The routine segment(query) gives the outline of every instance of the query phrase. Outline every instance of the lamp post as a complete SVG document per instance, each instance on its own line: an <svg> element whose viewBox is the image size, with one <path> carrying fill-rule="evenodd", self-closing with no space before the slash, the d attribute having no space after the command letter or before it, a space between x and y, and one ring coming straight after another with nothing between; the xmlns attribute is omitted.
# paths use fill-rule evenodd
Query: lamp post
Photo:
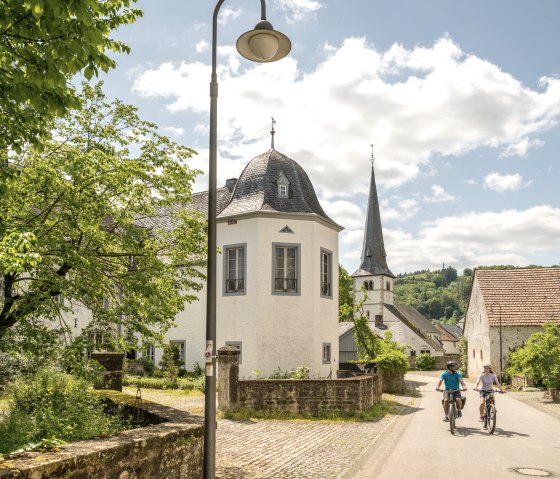
<svg viewBox="0 0 560 479"><path fill-rule="evenodd" d="M493 302L490 307L490 312L494 313L494 306L497 305L499 309L499 350L500 358L499 356L500 370L500 383L502 380L503 363L502 342L502 311L501 304L497 302Z"/></svg>
<svg viewBox="0 0 560 479"><path fill-rule="evenodd" d="M216 5L213 16L212 33L212 66L210 88L210 121L208 207L208 242L207 285L206 334L205 371L206 378L205 389L205 426L204 449L204 479L214 479L215 475L216 413L216 378L215 374L216 364L216 262L217 239L216 230L217 200L217 108L218 86L216 70L217 44L217 22L219 11L225 0L219 0ZM276 61L286 56L291 50L291 42L285 35L274 30L272 26L266 19L266 9L265 0L260 0L261 6L261 20L254 29L243 34L237 41L236 47L241 55L250 60L263 63Z"/></svg>

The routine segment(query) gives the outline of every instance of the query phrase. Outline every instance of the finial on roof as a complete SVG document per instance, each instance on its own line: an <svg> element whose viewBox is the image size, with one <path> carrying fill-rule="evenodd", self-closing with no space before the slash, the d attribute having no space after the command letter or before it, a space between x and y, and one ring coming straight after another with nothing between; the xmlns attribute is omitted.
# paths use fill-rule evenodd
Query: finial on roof
<svg viewBox="0 0 560 479"><path fill-rule="evenodd" d="M374 162L376 158L375 157L373 151L373 146L375 145L371 144L370 147L371 145L371 155L370 162L371 160L372 170L374 166Z"/></svg>
<svg viewBox="0 0 560 479"><path fill-rule="evenodd" d="M276 120L272 117L271 116L272 123L272 127L270 132L271 134L271 149L274 149L274 139L275 131L274 126L276 122Z"/></svg>

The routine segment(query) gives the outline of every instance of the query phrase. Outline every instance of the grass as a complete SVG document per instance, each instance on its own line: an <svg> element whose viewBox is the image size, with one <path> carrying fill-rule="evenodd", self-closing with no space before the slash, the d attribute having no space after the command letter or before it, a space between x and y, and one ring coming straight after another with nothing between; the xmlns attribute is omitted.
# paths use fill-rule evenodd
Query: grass
<svg viewBox="0 0 560 479"><path fill-rule="evenodd" d="M396 403L392 401L383 400L378 404L363 411L346 412L346 411L319 411L315 413L302 414L278 410L270 411L258 411L250 409L242 408L230 411L221 415L224 419L239 420L248 420L252 419L265 420L315 421L334 422L371 422L379 420L386 415L394 412Z"/></svg>

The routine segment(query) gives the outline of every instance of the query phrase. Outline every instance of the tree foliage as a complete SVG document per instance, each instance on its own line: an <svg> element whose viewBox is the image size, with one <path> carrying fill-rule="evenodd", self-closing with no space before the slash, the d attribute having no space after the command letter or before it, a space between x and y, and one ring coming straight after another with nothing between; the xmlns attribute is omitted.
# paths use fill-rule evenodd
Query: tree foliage
<svg viewBox="0 0 560 479"><path fill-rule="evenodd" d="M560 388L560 325L555 323L551 323L543 325L543 332L533 333L524 346L511 353L509 358L510 364L508 372L511 374L522 374L532 377L535 383L550 388Z"/></svg>
<svg viewBox="0 0 560 479"><path fill-rule="evenodd" d="M348 271L341 265L339 265L339 321L348 321L352 319L353 305L353 288L352 279L349 275Z"/></svg>
<svg viewBox="0 0 560 479"><path fill-rule="evenodd" d="M448 267L437 271L421 271L410 274L399 275L395 280L394 294L396 303L405 304L412 306L429 319L455 325L464 315L470 294L472 279L472 270L465 269L463 276L458 276L455 268Z"/></svg>
<svg viewBox="0 0 560 479"><path fill-rule="evenodd" d="M118 101L108 103L99 86L83 86L83 111L74 111L65 119L52 122L53 138L40 150L29 148L20 155L11 157L11 166L17 171L0 205L0 244L10 243L10 237L28 233L34 236L19 264L0 262L3 272L3 293L0 297L0 341L10 335L37 344L45 343L46 339L37 340L37 335L72 329L65 321L71 311L85 306L92 314L90 329L104 333L107 338L119 338L123 342L134 333L154 337L169 327L185 302L194 300L193 292L199 289L201 276L198 267L205 258L205 221L185 207L191 200L191 187L197 172L188 168L187 161L194 152L158 134L155 125L139 120L135 109ZM113 344L124 351L126 346Z"/></svg>
<svg viewBox="0 0 560 479"><path fill-rule="evenodd" d="M120 26L132 23L141 15L141 10L129 8L136 0L82 0L78 1L58 0L5 0L0 3L0 151L3 155L8 147L20 153L28 142L40 146L42 137L49 131L50 120L64 115L71 109L79 106L80 99L71 81L76 74L82 71L88 80L101 71L106 72L115 66L115 61L107 55L112 52L117 53L130 51L125 44L110 37L111 33Z"/></svg>

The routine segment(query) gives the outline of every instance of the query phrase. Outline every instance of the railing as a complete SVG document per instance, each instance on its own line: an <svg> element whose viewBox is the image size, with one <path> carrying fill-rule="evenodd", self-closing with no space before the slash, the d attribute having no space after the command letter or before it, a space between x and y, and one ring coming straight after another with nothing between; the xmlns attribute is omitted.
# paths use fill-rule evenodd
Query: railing
<svg viewBox="0 0 560 479"><path fill-rule="evenodd" d="M243 292L245 288L244 284L244 280L243 278L241 279L227 279L226 282L226 292L230 293L239 292Z"/></svg>
<svg viewBox="0 0 560 479"><path fill-rule="evenodd" d="M297 290L297 279L287 278L275 278L275 291L292 292L296 292Z"/></svg>

